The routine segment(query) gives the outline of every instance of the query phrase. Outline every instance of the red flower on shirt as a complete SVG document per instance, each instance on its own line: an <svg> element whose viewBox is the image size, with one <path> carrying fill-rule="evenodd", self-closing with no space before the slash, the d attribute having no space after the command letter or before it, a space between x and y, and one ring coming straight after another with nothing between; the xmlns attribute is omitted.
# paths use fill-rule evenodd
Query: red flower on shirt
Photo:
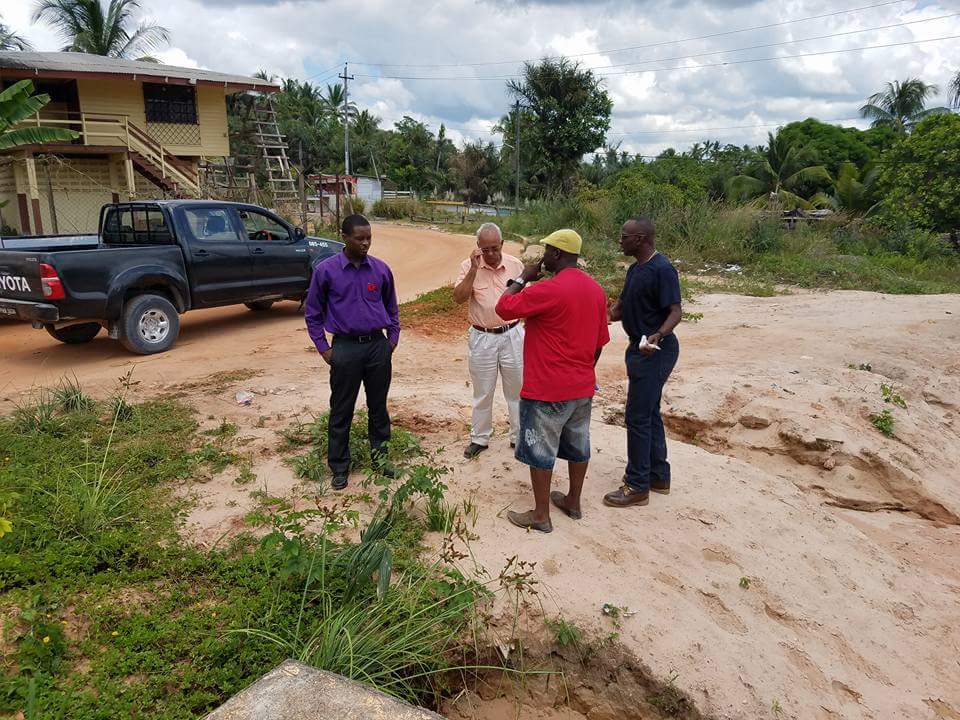
<svg viewBox="0 0 960 720"><path fill-rule="evenodd" d="M367 287L368 291L372 292L376 290L377 286L373 283L368 283Z"/></svg>

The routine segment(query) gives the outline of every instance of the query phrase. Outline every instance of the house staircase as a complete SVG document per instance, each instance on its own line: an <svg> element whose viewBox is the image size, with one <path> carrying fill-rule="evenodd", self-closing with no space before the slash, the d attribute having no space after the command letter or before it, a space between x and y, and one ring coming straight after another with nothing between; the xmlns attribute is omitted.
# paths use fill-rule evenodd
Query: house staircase
<svg viewBox="0 0 960 720"><path fill-rule="evenodd" d="M201 187L198 173L190 164L174 156L150 135L133 123L127 122L127 143L131 160L138 171L152 182L178 198L191 197L201 197Z"/></svg>
<svg viewBox="0 0 960 720"><path fill-rule="evenodd" d="M176 197L200 197L202 193L199 174L193 165L175 155L148 132L130 120L129 116L104 113L52 113L41 116L39 111L17 127L59 127L75 131L78 140L63 145L66 149L78 142L87 146L95 146L118 150L125 148L137 170L156 185Z"/></svg>
<svg viewBox="0 0 960 720"><path fill-rule="evenodd" d="M276 204L294 202L298 201L298 191L291 172L289 160L286 153L288 146L278 126L276 115L271 99L267 98L264 105L254 108L256 130L253 143L260 149L267 174L269 186Z"/></svg>

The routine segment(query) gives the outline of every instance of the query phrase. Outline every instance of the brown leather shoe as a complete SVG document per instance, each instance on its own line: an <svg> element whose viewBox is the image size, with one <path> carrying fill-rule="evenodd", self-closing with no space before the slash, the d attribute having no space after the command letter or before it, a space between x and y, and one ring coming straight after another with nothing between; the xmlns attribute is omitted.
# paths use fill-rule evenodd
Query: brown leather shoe
<svg viewBox="0 0 960 720"><path fill-rule="evenodd" d="M661 481L651 481L650 490L657 493L662 494L670 494L670 485L669 481L665 482Z"/></svg>
<svg viewBox="0 0 960 720"><path fill-rule="evenodd" d="M649 502L649 492L635 490L624 484L622 487L615 491L606 494L603 499L604 504L613 507L627 507L635 505L647 505Z"/></svg>

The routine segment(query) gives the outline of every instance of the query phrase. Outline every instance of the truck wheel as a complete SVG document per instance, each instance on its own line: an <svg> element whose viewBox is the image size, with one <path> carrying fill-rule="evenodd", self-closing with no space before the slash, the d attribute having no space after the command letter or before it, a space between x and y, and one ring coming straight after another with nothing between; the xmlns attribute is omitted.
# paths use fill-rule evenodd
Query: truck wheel
<svg viewBox="0 0 960 720"><path fill-rule="evenodd" d="M270 310L275 301L271 300L259 300L261 301L256 301L244 303L249 310L261 312Z"/></svg>
<svg viewBox="0 0 960 720"><path fill-rule="evenodd" d="M80 344L92 341L100 331L102 329L100 323L82 323L63 327L58 329L54 325L50 324L45 325L46 331L54 338L61 342L68 344Z"/></svg>
<svg viewBox="0 0 960 720"><path fill-rule="evenodd" d="M148 294L135 297L126 303L120 322L119 339L125 348L137 354L152 354L166 351L175 343L179 332L179 316L175 307L163 296Z"/></svg>

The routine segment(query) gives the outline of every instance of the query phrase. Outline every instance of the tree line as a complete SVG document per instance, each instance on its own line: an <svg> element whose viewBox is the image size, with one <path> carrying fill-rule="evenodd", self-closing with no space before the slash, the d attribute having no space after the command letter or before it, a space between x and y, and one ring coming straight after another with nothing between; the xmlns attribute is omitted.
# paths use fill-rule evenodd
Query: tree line
<svg viewBox="0 0 960 720"><path fill-rule="evenodd" d="M512 198L517 180L514 173L519 145L519 195L526 200L567 196L580 188L609 184L624 173L655 178L681 196L693 194L718 201L771 205L785 209L831 208L851 213L903 218L927 229L952 229L960 226L960 117L946 109L925 107L939 89L916 78L893 82L866 100L860 112L873 123L869 130L835 126L810 118L783 126L760 147L738 146L711 141L696 143L687 151L666 150L654 159L633 156L605 143L614 106L599 76L565 57L525 64L519 79L508 81L506 90L512 102L492 131L502 142L471 141L458 148L442 123L436 130L408 115L386 128L382 119L348 101L340 84L322 86L287 78L272 99L293 160L307 173L342 173L344 122L351 140L352 172L384 177L397 188L434 196L450 195L473 203ZM63 36L63 49L124 58L152 59L148 53L168 44L170 33L160 25L134 22L140 0L36 0L33 21L47 23ZM255 159L253 111L267 98L246 92L227 99L233 154ZM29 50L31 44L0 21L0 50ZM949 83L948 96L951 106L960 109L960 70ZM519 143L513 134L519 124Z"/></svg>

